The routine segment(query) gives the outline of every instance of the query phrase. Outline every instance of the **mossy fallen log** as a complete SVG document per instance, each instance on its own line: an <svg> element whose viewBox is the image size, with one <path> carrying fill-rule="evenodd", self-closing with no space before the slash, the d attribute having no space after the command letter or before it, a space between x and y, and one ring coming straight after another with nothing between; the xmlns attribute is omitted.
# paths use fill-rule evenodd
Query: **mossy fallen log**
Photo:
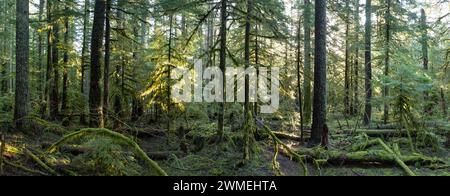
<svg viewBox="0 0 450 196"><path fill-rule="evenodd" d="M44 176L48 176L48 174L40 171L38 170L34 170L21 165L10 162L11 161L4 160L4 162L5 164L11 166L9 167L13 167L19 169L23 171L31 174Z"/></svg>
<svg viewBox="0 0 450 196"><path fill-rule="evenodd" d="M138 144L129 138L119 133L111 131L107 129L99 128L89 128L87 129L83 129L79 131L69 134L65 136L60 140L51 146L47 151L50 153L55 152L59 147L68 142L84 137L92 135L103 136L109 137L115 140L119 140L119 141L123 142L132 148L139 157L148 165L150 169L154 170L158 175L163 176L167 176L167 174L156 162L149 158L147 154L140 148Z"/></svg>
<svg viewBox="0 0 450 196"><path fill-rule="evenodd" d="M297 154L305 154L308 160L327 160L327 163L334 165L337 164L369 164L367 165L376 164L395 164L395 157L390 153L383 150L369 150L353 152L346 152L333 150L325 151L327 150L307 149L299 149L301 150L296 150ZM440 164L444 164L441 160L434 158L427 157L422 155L403 155L399 158L408 165L414 165L418 164L425 165Z"/></svg>
<svg viewBox="0 0 450 196"><path fill-rule="evenodd" d="M280 139L285 139L295 141L302 142L302 138L296 135L291 134L282 132L272 132Z"/></svg>
<svg viewBox="0 0 450 196"><path fill-rule="evenodd" d="M42 161L35 155L30 151L28 149L24 149L24 153L28 156L41 167L51 174L57 176L58 174L58 173L47 165Z"/></svg>

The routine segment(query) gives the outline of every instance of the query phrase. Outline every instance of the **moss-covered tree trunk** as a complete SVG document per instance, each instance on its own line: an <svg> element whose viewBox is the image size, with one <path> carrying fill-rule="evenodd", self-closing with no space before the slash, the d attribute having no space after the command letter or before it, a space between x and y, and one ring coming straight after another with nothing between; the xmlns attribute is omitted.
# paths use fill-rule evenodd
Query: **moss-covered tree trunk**
<svg viewBox="0 0 450 196"><path fill-rule="evenodd" d="M304 56L305 54L304 61L304 91L303 89L304 97L304 113L305 123L307 123L311 122L312 105L311 84L312 75L311 70L311 20L311 14L312 16L311 5L312 7L310 0L305 0L304 3Z"/></svg>

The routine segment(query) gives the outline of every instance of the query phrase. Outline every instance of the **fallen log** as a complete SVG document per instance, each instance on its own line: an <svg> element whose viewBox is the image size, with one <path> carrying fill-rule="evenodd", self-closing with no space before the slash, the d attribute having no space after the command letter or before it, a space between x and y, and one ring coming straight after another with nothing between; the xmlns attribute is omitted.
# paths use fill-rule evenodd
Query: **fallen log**
<svg viewBox="0 0 450 196"><path fill-rule="evenodd" d="M35 155L30 151L28 149L24 149L25 154L31 158L33 160L41 167L47 171L51 174L56 176L59 174L54 170L52 169L43 162Z"/></svg>
<svg viewBox="0 0 450 196"><path fill-rule="evenodd" d="M44 176L48 176L48 174L40 171L39 170L35 170L25 167L24 166L13 163L6 160L4 160L4 162L5 164L10 166L24 171L32 174Z"/></svg>
<svg viewBox="0 0 450 196"><path fill-rule="evenodd" d="M71 154L75 156L77 156L81 154L83 154L90 150L89 148L78 145L63 145L59 147L59 152ZM45 143L41 144L42 149L46 150L52 146L52 143Z"/></svg>
<svg viewBox="0 0 450 196"><path fill-rule="evenodd" d="M333 150L326 151L324 150L300 149L295 151L299 154L306 155L307 159L311 161L316 160L326 160L326 162L333 165L338 164L338 165L347 164L365 164L369 165L378 164L396 164L396 160L392 153L387 152L384 150L371 150L352 152L345 152ZM398 157L406 164L411 165L419 164L426 165L439 164L443 164L443 161L435 158L428 157L421 155L402 155Z"/></svg>
<svg viewBox="0 0 450 196"><path fill-rule="evenodd" d="M345 133L362 134L366 134L371 137L392 137L396 136L401 137L406 137L408 134L409 133L405 130L386 129L357 129L356 131L354 130L344 130ZM415 135L412 131L411 135L413 136Z"/></svg>
<svg viewBox="0 0 450 196"><path fill-rule="evenodd" d="M274 132L272 133L276 135L274 136L276 136L280 139L284 139L291 140L295 141L302 142L302 138L296 135L291 134L282 132Z"/></svg>

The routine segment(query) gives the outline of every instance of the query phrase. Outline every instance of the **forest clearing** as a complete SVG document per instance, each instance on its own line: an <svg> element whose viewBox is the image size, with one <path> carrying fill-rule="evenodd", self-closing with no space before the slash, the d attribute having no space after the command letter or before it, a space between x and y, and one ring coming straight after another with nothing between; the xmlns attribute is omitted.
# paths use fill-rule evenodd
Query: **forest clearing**
<svg viewBox="0 0 450 196"><path fill-rule="evenodd" d="M0 176L450 176L450 1L356 0L88 0L3 0L0 4L0 119Z"/></svg>

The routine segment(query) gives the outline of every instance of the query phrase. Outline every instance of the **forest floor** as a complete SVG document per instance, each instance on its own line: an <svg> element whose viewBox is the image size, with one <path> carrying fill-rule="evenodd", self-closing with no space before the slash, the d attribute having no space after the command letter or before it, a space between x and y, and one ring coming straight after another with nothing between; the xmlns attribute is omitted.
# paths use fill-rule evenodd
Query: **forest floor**
<svg viewBox="0 0 450 196"><path fill-rule="evenodd" d="M297 176L306 175L302 165L282 153L277 156L277 161L281 174L274 169L273 157L275 152L272 141L266 138L259 139L254 147L251 159L245 165L240 164L242 159L242 142L239 131L233 132L229 131L225 138L225 142L219 145L204 139L214 136L214 123L199 123L193 130L186 135L189 153L180 152L180 139L173 132L169 138L164 135L155 135L137 139L139 146L170 175L175 176L272 176L276 175ZM3 175L11 176L20 175L45 175L51 173L28 154L25 149L27 149L60 175L153 175L141 161L134 157L132 152L121 144L115 145L115 141L98 137L87 140L77 140L53 155L45 151L51 144L59 140L63 134L58 132L62 127L56 123L38 135L27 135L17 132L8 132L5 139L6 145L3 158L11 164L4 164ZM342 164L323 164L319 165L308 163L308 175L315 176L402 176L406 173L395 164L375 163L357 163L349 164L342 162ZM420 152L429 157L438 158L444 162L439 168L434 168L417 164L409 166L414 173L421 176L450 175L450 149L444 146L445 138L439 137L437 141L439 145L438 149L429 146L421 147ZM344 133L342 126L330 124L331 150L338 150L344 152L350 152L354 142L358 141L358 136L351 135L347 137L342 137ZM287 139L281 140L292 149L305 149L299 142ZM407 145L400 142L400 150L402 154L412 154ZM397 141L399 137L382 137L387 143ZM288 128L273 122L271 126L275 130ZM65 130L78 130L80 127L72 127ZM159 130L159 126L154 125L151 130ZM287 131L286 133L292 134L298 131ZM376 146L372 149L381 149Z"/></svg>

